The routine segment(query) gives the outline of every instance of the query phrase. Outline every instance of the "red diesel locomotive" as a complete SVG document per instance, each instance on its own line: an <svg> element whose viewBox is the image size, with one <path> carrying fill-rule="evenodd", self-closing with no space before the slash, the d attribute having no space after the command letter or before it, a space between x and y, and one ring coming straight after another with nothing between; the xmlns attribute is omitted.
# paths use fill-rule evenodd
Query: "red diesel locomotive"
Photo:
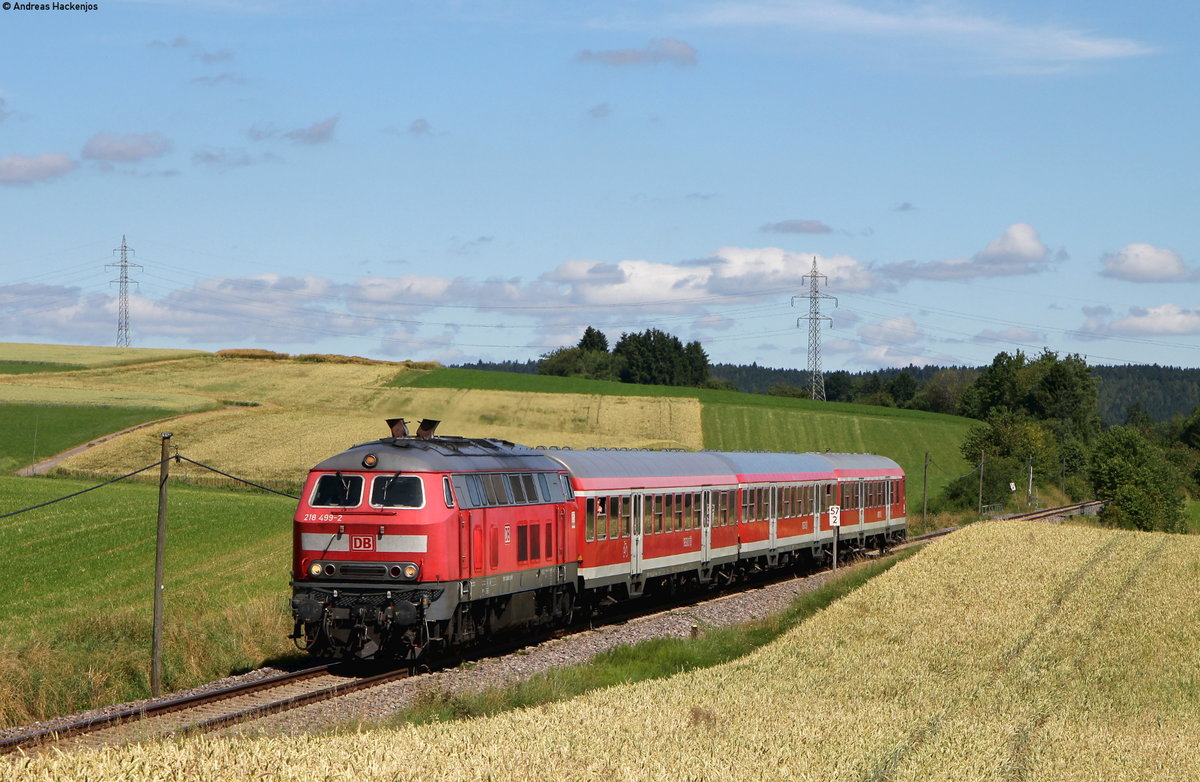
<svg viewBox="0 0 1200 782"><path fill-rule="evenodd" d="M403 435L361 444L316 465L309 475L294 519L293 592L294 638L316 654L342 657L416 659L432 647L465 645L511 628L568 623L575 612L605 601L631 599L651 590L731 582L749 572L828 557L836 535L844 548L880 547L905 536L904 473L892 459L867 454L535 449L499 440L433 436L434 422L424 422L416 438Z"/></svg>

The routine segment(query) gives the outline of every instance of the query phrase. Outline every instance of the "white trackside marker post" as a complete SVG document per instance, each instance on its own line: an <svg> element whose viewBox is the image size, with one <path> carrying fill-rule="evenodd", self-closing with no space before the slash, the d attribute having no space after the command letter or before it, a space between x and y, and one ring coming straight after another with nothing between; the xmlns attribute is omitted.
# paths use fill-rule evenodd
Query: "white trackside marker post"
<svg viewBox="0 0 1200 782"><path fill-rule="evenodd" d="M840 506L834 505L828 508L830 524L834 531L833 550L833 570L837 570L838 554L838 543L840 535Z"/></svg>

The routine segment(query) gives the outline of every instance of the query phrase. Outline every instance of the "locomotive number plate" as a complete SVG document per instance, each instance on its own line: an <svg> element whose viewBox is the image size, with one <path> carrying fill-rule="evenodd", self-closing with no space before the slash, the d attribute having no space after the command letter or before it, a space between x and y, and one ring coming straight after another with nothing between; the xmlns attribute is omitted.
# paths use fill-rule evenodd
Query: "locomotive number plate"
<svg viewBox="0 0 1200 782"><path fill-rule="evenodd" d="M372 535L352 535L350 539L350 550L354 552L375 552L376 548L375 543L375 537Z"/></svg>

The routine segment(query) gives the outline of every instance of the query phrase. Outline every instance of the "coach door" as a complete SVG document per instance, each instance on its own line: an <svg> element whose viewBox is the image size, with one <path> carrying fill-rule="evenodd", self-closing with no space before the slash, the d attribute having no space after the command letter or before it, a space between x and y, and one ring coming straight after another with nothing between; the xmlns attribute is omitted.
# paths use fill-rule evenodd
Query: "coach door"
<svg viewBox="0 0 1200 782"><path fill-rule="evenodd" d="M643 495L635 492L631 497L631 514L630 547L629 555L630 559L630 574L635 577L641 574L643 566Z"/></svg>
<svg viewBox="0 0 1200 782"><path fill-rule="evenodd" d="M702 500L701 527L701 561L706 564L711 558L711 534L713 515L713 492L707 489L703 491Z"/></svg>
<svg viewBox="0 0 1200 782"><path fill-rule="evenodd" d="M767 493L769 506L767 512L769 520L770 550L774 551L777 545L777 527L780 489L778 485L771 485Z"/></svg>

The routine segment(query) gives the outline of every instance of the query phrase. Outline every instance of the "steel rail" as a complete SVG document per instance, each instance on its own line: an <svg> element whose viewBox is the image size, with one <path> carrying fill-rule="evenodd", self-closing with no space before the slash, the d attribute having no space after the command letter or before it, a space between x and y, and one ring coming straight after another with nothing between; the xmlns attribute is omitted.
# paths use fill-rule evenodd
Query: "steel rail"
<svg viewBox="0 0 1200 782"><path fill-rule="evenodd" d="M146 704L111 714L86 719L30 733L20 734L0 740L0 755L9 753L29 747L90 733L124 724L137 722L170 713L209 704L306 680L328 673L338 663L331 663L233 685L219 689Z"/></svg>

